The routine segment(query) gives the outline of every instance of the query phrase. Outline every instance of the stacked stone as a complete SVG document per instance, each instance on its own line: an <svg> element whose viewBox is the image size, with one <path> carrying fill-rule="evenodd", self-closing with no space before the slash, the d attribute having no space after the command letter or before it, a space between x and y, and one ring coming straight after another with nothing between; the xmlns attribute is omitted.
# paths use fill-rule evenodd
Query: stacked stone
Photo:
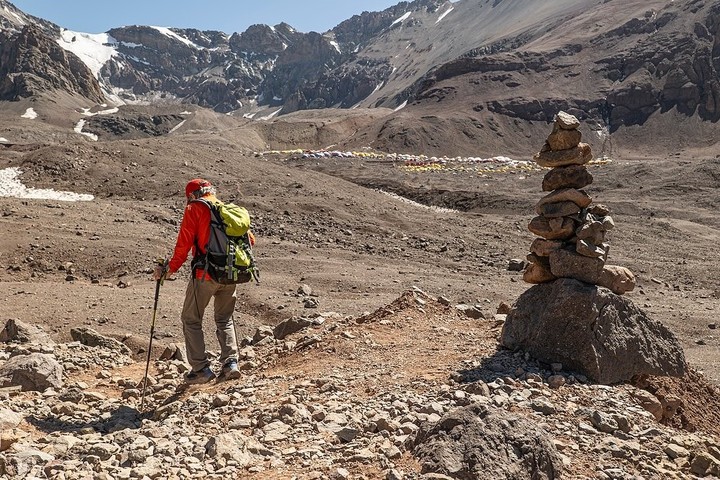
<svg viewBox="0 0 720 480"><path fill-rule="evenodd" d="M536 284L549 282L559 278L570 278L608 288L618 295L633 290L636 284L634 275L626 268L606 264L609 248L605 235L615 226L608 207L592 203L592 199L582 188L593 182L593 177L585 165L592 159L590 145L581 142L580 123L576 117L561 111L556 117L553 130L542 149L533 159L541 166L551 168L543 179L542 190L550 193L540 200L536 207L537 217L533 218L528 227L531 232L539 236L531 245L531 252L528 256L529 264L524 273L524 280L529 283Z"/></svg>

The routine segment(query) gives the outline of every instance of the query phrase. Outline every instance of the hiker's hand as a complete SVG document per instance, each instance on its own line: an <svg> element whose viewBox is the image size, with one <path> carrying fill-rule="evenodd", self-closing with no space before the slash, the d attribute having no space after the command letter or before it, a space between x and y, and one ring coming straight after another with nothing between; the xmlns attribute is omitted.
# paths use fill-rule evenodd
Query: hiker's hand
<svg viewBox="0 0 720 480"><path fill-rule="evenodd" d="M156 265L154 269L153 275L153 279L157 281L160 281L165 279L170 276L169 272L164 265Z"/></svg>

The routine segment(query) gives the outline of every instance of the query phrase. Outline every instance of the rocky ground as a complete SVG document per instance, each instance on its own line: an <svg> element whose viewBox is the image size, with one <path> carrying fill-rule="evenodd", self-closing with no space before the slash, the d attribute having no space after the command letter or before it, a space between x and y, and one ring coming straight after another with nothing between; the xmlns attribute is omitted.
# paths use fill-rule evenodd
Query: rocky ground
<svg viewBox="0 0 720 480"><path fill-rule="evenodd" d="M634 155L591 164L595 182L586 189L595 201L613 209L610 262L630 268L638 276L638 288L625 296L677 335L695 375L677 381L657 379L642 387L594 385L576 374L497 348L504 310L526 289L520 268L534 237L526 228L541 192L543 170L518 164L510 168L481 168L461 162L427 162L430 168L396 157L321 157L282 151L293 146L254 127L195 115L171 136L91 143L60 134L0 125L0 135L10 141L0 149L0 168L20 167L25 185L95 195L92 203L2 198L0 225L13 234L0 237L1 318L41 327L57 344L4 342L0 356L0 369L22 353L37 352L56 360L63 371L57 384L41 393L3 389L1 474L9 477L100 478L419 478L424 472L441 471L461 479L463 469L502 467L502 454L472 466L460 452L439 460L442 437L431 425L459 407L482 404L488 432L496 421L513 423L524 436L541 429L548 453L542 465L564 470L564 478L688 478L718 475L717 383L720 376L716 323L720 294L715 280L719 160L704 151L680 157ZM184 366L180 360L156 360L169 344L183 342L178 318L187 271L162 286L151 366L151 391L141 412L139 399L153 303L152 259L170 252L182 212L184 183L199 175L218 185L219 197L246 205L253 215L262 284L241 286L236 318L239 338L245 338L243 379L189 390L178 389ZM349 123L331 133L314 125L283 125L297 144L322 136L325 145L336 143L356 127ZM87 327L125 346L90 347L73 338L71 330ZM269 334L272 328L292 318L305 318L307 326L283 339ZM206 326L212 349L214 328ZM516 441L498 434L502 445Z"/></svg>
<svg viewBox="0 0 720 480"><path fill-rule="evenodd" d="M7 477L46 478L311 478L486 478L476 472L493 472L493 478L514 478L509 463L547 454L555 472L566 478L688 478L718 475L720 445L717 389L696 376L668 383L663 400L687 390L700 410L677 413L649 392L629 385L610 387L592 384L557 365L550 369L522 356L496 348L504 315L476 319L416 289L369 315L349 316L326 312L258 329L242 350L243 379L182 389L180 378L186 368L181 352L169 347L160 360L153 362L144 410L140 410L143 363L134 361L120 342L77 335L83 341L53 345L44 340L6 346L0 376L6 373L11 362L31 352L65 373L41 377L51 384L42 393L3 388L4 407L0 410L3 450L0 469ZM539 435L550 447L521 452L490 447L475 457L430 429L471 404L514 425L494 431L487 425L479 436L465 440L481 451L487 435L500 435L502 446L521 436ZM672 428L673 413L685 420L685 428ZM421 473L444 472L448 477Z"/></svg>

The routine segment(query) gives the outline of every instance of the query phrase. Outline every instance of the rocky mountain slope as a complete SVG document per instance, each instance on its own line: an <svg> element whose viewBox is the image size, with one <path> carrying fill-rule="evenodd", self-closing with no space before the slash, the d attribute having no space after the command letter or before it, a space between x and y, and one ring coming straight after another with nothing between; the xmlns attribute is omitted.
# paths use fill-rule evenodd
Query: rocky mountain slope
<svg viewBox="0 0 720 480"><path fill-rule="evenodd" d="M241 34L143 26L118 27L98 36L73 32L27 17L3 0L4 55L10 59L23 56L21 31L26 24L37 24L48 36L43 45L56 41L68 51L76 53L95 74L107 98L116 101L182 101L258 119L305 109L369 107L406 108L363 133L379 148L437 153L437 147L413 138L424 131L436 138L435 143L451 143L467 154L473 148L527 150L523 142L497 140L497 132L511 131L514 137L534 136L533 122L549 122L557 111L566 110L592 126L602 142L638 149L638 130L677 132L667 127L697 118L690 128L712 131L719 117L720 87L718 80L718 5L696 0L609 1L589 0L534 2L527 0L462 0L457 2L419 0L401 3L382 12L364 12L323 33L301 33L284 23L276 26L254 25ZM28 97L38 90L27 87L27 81L9 81L26 70L35 77L54 78L46 72L37 72L37 65L58 61L65 67L47 66L51 71L72 68L77 79L46 84L48 88L70 89L96 101L99 93L84 69L72 67L73 55L52 55L23 63L5 60L2 67L11 74L4 88L4 98ZM688 128L682 128L668 142L687 147ZM401 117L406 113L416 119L411 129Z"/></svg>

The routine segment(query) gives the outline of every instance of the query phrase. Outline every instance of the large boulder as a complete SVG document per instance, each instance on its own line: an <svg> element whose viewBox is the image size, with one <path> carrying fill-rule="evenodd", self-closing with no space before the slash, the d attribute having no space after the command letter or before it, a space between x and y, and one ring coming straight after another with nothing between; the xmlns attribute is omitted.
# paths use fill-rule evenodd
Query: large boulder
<svg viewBox="0 0 720 480"><path fill-rule="evenodd" d="M416 436L414 454L422 463L422 472L441 474L457 479L480 479L519 480L524 479L549 480L561 477L562 462L550 437L537 426L535 422L479 403L451 411L436 423L424 425Z"/></svg>
<svg viewBox="0 0 720 480"><path fill-rule="evenodd" d="M92 347L98 347L110 350L114 350L126 355L131 355L132 353L131 349L121 342L113 338L107 337L92 329L84 327L72 328L70 332L73 340L77 341L84 345Z"/></svg>
<svg viewBox="0 0 720 480"><path fill-rule="evenodd" d="M552 282L531 287L516 302L504 325L501 340L502 345L513 350L524 350L540 361L548 363L562 363L567 369L579 372L599 383L611 384L629 381L640 375L675 376L681 377L686 373L687 367L683 350L675 336L663 325L649 317L629 300L613 293L605 288L587 284L576 280L563 278Z"/></svg>
<svg viewBox="0 0 720 480"><path fill-rule="evenodd" d="M17 386L21 386L22 391L43 391L50 387L57 389L63 387L63 367L57 362L53 356L44 354L34 353L32 354L13 357L0 367L0 387Z"/></svg>
<svg viewBox="0 0 720 480"><path fill-rule="evenodd" d="M56 344L48 334L38 327L33 325L27 324L18 320L11 319L6 322L5 326L0 332L0 342L8 342L15 341L23 343L32 343L49 346Z"/></svg>

